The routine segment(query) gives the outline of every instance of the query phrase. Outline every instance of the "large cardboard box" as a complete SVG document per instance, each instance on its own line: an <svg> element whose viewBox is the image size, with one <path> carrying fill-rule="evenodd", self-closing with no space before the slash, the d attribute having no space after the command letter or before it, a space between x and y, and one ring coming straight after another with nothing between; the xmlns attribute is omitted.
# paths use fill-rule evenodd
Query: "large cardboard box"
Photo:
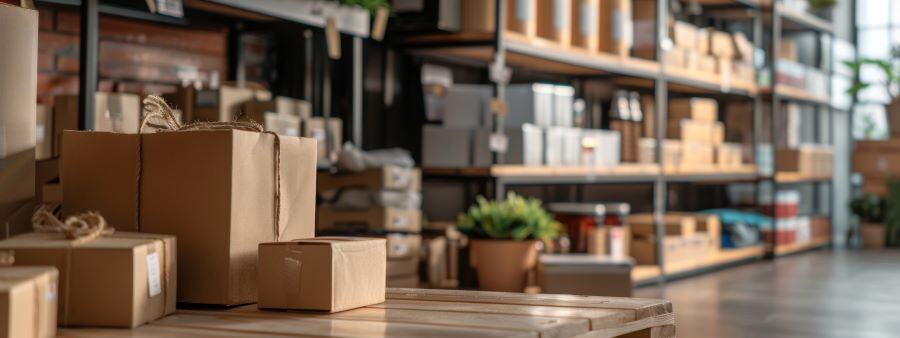
<svg viewBox="0 0 900 338"><path fill-rule="evenodd" d="M0 250L14 250L16 266L50 265L59 270L58 322L60 326L88 326L133 328L174 312L176 300L176 241L174 236L139 233L118 232L88 240L70 240L60 233L30 233L14 237L0 242Z"/></svg>
<svg viewBox="0 0 900 338"><path fill-rule="evenodd" d="M34 266L30 267L0 267L0 337L49 338L56 336L57 316L57 309L58 271L55 267L47 266Z"/></svg>
<svg viewBox="0 0 900 338"><path fill-rule="evenodd" d="M538 37L551 40L563 47L568 47L571 45L572 31L572 14L573 0L535 0L537 4L537 13L536 11L537 26L536 33Z"/></svg>
<svg viewBox="0 0 900 338"><path fill-rule="evenodd" d="M599 6L600 0L575 0L572 5L571 19L572 23L571 28L571 46L582 48L590 52L594 52L598 51L599 45Z"/></svg>
<svg viewBox="0 0 900 338"><path fill-rule="evenodd" d="M668 117L670 120L679 119L691 119L701 121L706 121L713 122L718 120L718 104L716 100L704 98L681 98L677 99L673 99L669 101Z"/></svg>
<svg viewBox="0 0 900 338"><path fill-rule="evenodd" d="M317 230L360 230L417 233L421 231L421 209L403 209L383 207L373 207L366 209L345 209L335 208L328 205L323 205L317 208Z"/></svg>
<svg viewBox="0 0 900 338"><path fill-rule="evenodd" d="M23 231L27 226L28 213L21 210L27 209L35 194L36 99L37 53L37 29L38 15L37 11L0 3L0 42L5 50L0 60L0 139L0 226L4 227L0 236Z"/></svg>
<svg viewBox="0 0 900 338"><path fill-rule="evenodd" d="M315 141L307 138L279 137L279 162L275 161L275 135L237 130L204 130L154 133L139 135L92 132L66 132L61 174L65 215L84 210L100 211L116 229L176 235L183 247L179 255L179 301L185 302L228 305L250 303L256 300L256 257L258 244L286 238L308 238L314 235L315 177Z"/></svg>
<svg viewBox="0 0 900 338"><path fill-rule="evenodd" d="M605 0L600 2L600 13L599 50L605 52L615 54L622 57L628 57L634 41L633 36L632 0Z"/></svg>
<svg viewBox="0 0 900 338"><path fill-rule="evenodd" d="M332 313L384 302L385 298L386 270L385 239L350 237L319 237L286 242L264 243L259 245L259 272L260 294L258 306L265 309L292 309L325 311Z"/></svg>
<svg viewBox="0 0 900 338"><path fill-rule="evenodd" d="M92 130L122 133L138 133L141 121L141 109L140 96L133 94L97 92L95 96L94 125ZM54 138L56 142L54 148L54 155L58 157L61 153L62 133L67 130L79 130L79 123L78 118L79 110L78 95L61 95L54 98L55 107L53 129Z"/></svg>
<svg viewBox="0 0 900 338"><path fill-rule="evenodd" d="M421 170L417 168L407 168L391 165L378 168L371 168L360 172L352 173L322 173L317 176L317 191L329 191L346 188L357 188L373 190L396 190L421 191Z"/></svg>
<svg viewBox="0 0 900 338"><path fill-rule="evenodd" d="M586 254L545 255L540 256L538 279L542 293L583 295L617 297L631 297L632 291L631 271L634 263L630 260L615 260L608 257Z"/></svg>

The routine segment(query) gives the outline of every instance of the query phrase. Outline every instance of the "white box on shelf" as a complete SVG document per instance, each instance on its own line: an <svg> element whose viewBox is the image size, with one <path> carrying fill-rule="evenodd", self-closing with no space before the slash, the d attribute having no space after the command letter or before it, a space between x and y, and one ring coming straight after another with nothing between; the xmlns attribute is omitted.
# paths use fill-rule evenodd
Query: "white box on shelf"
<svg viewBox="0 0 900 338"><path fill-rule="evenodd" d="M504 123L506 126L515 127L528 123L543 127L551 126L554 122L553 118L554 114L554 85L541 83L533 83L531 84L517 84L508 86L506 93L507 111L507 115Z"/></svg>
<svg viewBox="0 0 900 338"><path fill-rule="evenodd" d="M525 124L519 127L511 127L505 129L504 134L507 140L507 148L503 158L503 164L525 165L534 166L542 164L543 150L543 132L540 128L530 124ZM486 167L492 165L492 152L490 148L490 138L493 130L489 128L478 128L474 133L473 147L474 151L473 161L472 165L478 167Z"/></svg>
<svg viewBox="0 0 900 338"><path fill-rule="evenodd" d="M574 113L574 99L575 91L573 87L569 86L561 86L559 85L554 87L554 125L562 127L573 127Z"/></svg>
<svg viewBox="0 0 900 338"><path fill-rule="evenodd" d="M618 165L621 160L620 148L621 142L621 134L617 131L597 129L582 129L582 150L581 165L591 167L613 167Z"/></svg>

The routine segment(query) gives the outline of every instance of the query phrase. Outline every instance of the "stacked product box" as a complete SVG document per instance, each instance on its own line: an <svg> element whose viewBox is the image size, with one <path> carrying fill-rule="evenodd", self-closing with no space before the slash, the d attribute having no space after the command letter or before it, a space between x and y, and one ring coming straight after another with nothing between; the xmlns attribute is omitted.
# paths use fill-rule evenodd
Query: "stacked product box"
<svg viewBox="0 0 900 338"><path fill-rule="evenodd" d="M789 172L812 176L829 176L832 174L833 160L833 150L831 146L819 144L802 144L795 149L779 149L776 153L776 163L778 172Z"/></svg>
<svg viewBox="0 0 900 338"><path fill-rule="evenodd" d="M683 98L670 100L668 113L667 138L663 144L662 165L668 168L684 168L711 167L715 166L726 167L740 166L742 162L743 150L739 144L724 143L725 133L723 123L718 121L718 105L715 100L703 98ZM638 160L643 163L655 163L656 139L643 139L640 145Z"/></svg>
<svg viewBox="0 0 900 338"><path fill-rule="evenodd" d="M361 236L373 236L385 238L387 263L386 267L387 283L388 287L417 287L419 283L419 272L420 250L422 246L421 225L421 172L417 169L388 165L351 173L327 173L319 175L317 193L324 202L317 208L317 228L319 233Z"/></svg>
<svg viewBox="0 0 900 338"><path fill-rule="evenodd" d="M718 250L720 241L721 225L717 216L701 214L685 213L670 213L663 217L665 232L662 245L663 250L662 255L665 264L669 264L687 261L702 261L708 258L710 254ZM659 263L656 258L657 238L652 214L637 214L629 217L628 221L632 229L631 252L637 263L641 265L654 265Z"/></svg>

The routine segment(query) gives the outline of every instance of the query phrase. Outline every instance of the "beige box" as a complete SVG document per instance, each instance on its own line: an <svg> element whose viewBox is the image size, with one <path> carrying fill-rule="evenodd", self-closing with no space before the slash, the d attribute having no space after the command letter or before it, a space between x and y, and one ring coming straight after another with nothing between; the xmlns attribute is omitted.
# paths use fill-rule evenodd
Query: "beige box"
<svg viewBox="0 0 900 338"><path fill-rule="evenodd" d="M600 12L599 8L600 0L574 0L572 5L571 18L571 46L582 48L592 52L597 52L599 48L599 18Z"/></svg>
<svg viewBox="0 0 900 338"><path fill-rule="evenodd" d="M532 0L537 2L537 10L536 15L537 23L536 36L542 38L547 39L558 43L563 47L570 47L572 39L572 14L573 0Z"/></svg>
<svg viewBox="0 0 900 338"><path fill-rule="evenodd" d="M0 140L0 224L1 236L23 232L30 227L28 212L23 212L35 196L36 99L38 12L7 4L0 4L0 39L5 50L0 60Z"/></svg>
<svg viewBox="0 0 900 338"><path fill-rule="evenodd" d="M55 337L57 329L57 311L58 270L51 266L33 266L29 267L6 267L0 268L0 337L45 338Z"/></svg>
<svg viewBox="0 0 900 338"><path fill-rule="evenodd" d="M735 56L739 59L752 64L753 60L755 47L751 41L747 37L743 32L735 32L733 36L737 55Z"/></svg>
<svg viewBox="0 0 900 338"><path fill-rule="evenodd" d="M630 50L633 45L632 0L605 0L600 2L599 51L615 54L622 57L626 57L630 55Z"/></svg>
<svg viewBox="0 0 900 338"><path fill-rule="evenodd" d="M701 121L718 121L718 104L716 100L704 98L678 98L669 101L668 118L671 120L691 119Z"/></svg>
<svg viewBox="0 0 900 338"><path fill-rule="evenodd" d="M283 96L279 96L274 99L275 107L275 113L296 116L302 118L311 118L311 104L307 101Z"/></svg>
<svg viewBox="0 0 900 338"><path fill-rule="evenodd" d="M666 235L670 235L685 236L694 234L697 230L697 223L695 218L691 216L670 213L663 216L663 221ZM633 236L653 236L655 233L655 229L652 212L643 214L634 214L628 216L627 221L631 227Z"/></svg>
<svg viewBox="0 0 900 338"><path fill-rule="evenodd" d="M711 55L701 54L698 60L697 71L708 74L715 74L717 70L718 64L716 57Z"/></svg>
<svg viewBox="0 0 900 338"><path fill-rule="evenodd" d="M395 259L416 258L420 256L420 250L422 243L422 239L421 235L415 234L408 234L392 233L385 236L387 244L387 259Z"/></svg>
<svg viewBox="0 0 900 338"><path fill-rule="evenodd" d="M271 92L265 89L246 87L221 86L218 90L205 90L196 92L193 106L192 117L198 121L232 121L239 116L244 115L243 109L247 108L247 103L252 101L261 102L271 101L272 97ZM264 110L253 109L254 116L248 116L257 122L262 123ZM265 106L270 105L266 102Z"/></svg>
<svg viewBox="0 0 900 338"><path fill-rule="evenodd" d="M698 30L697 26L681 21L675 21L672 25L672 36L675 46L677 46L687 50L697 50L697 34Z"/></svg>
<svg viewBox="0 0 900 338"><path fill-rule="evenodd" d="M42 187L41 199L40 202L46 204L51 204L53 205L62 203L62 185L59 183L45 183Z"/></svg>
<svg viewBox="0 0 900 338"><path fill-rule="evenodd" d="M743 153L741 144L731 143L723 143L715 146L716 156L715 164L726 167L742 166Z"/></svg>
<svg viewBox="0 0 900 338"><path fill-rule="evenodd" d="M712 30L710 33L710 54L720 57L731 58L735 57L735 50L734 41L731 34L721 31Z"/></svg>
<svg viewBox="0 0 900 338"><path fill-rule="evenodd" d="M417 233L421 231L421 210L415 209L402 209L382 207L374 207L362 210L350 209L339 209L324 205L317 208L317 230L337 229L348 230L356 229L363 230L372 230L395 231Z"/></svg>
<svg viewBox="0 0 900 338"><path fill-rule="evenodd" d="M315 310L332 313L385 302L386 270L385 239L346 237L319 237L285 242L263 243L259 245L259 280L260 290L258 306L265 309L282 309Z"/></svg>
<svg viewBox="0 0 900 338"><path fill-rule="evenodd" d="M328 191L346 188L358 188L375 190L379 189L421 191L421 171L417 168L406 168L390 165L384 167L367 169L363 171L355 173L324 173L317 176L317 189L320 191Z"/></svg>
<svg viewBox="0 0 900 338"><path fill-rule="evenodd" d="M141 104L139 95L131 94L98 92L95 96L94 124L93 131L99 131L135 134L139 132L141 116ZM79 130L79 104L77 95L61 95L54 97L54 110L53 135L56 142L54 149L54 156L62 155L61 150L62 133L67 130Z"/></svg>
<svg viewBox="0 0 900 338"><path fill-rule="evenodd" d="M709 258L711 242L708 233L696 233L689 236L665 236L662 245L663 249L662 256L665 264L669 264L688 261L691 262L703 262ZM655 237L635 237L632 241L632 256L639 265L657 265L656 254L656 241Z"/></svg>
<svg viewBox="0 0 900 338"><path fill-rule="evenodd" d="M587 254L546 255L540 257L538 280L542 293L583 295L615 297L632 297L632 283L631 278L632 264L630 260L614 260L607 257Z"/></svg>
<svg viewBox="0 0 900 338"><path fill-rule="evenodd" d="M692 119L683 119L670 119L668 124L667 137L673 139L679 139L683 141L688 141L715 144L721 144L724 137L724 127L722 123L717 121L712 122Z"/></svg>
<svg viewBox="0 0 900 338"><path fill-rule="evenodd" d="M274 113L265 113L264 122L265 130L274 132L279 135L286 136L300 136L301 124L301 118L290 114Z"/></svg>
<svg viewBox="0 0 900 338"><path fill-rule="evenodd" d="M791 39L780 39L779 52L778 58L791 61L798 61L798 45L796 41Z"/></svg>
<svg viewBox="0 0 900 338"><path fill-rule="evenodd" d="M687 166L698 165L705 166L714 164L715 158L714 145L710 143L690 141L686 141L682 142L683 149L681 163L682 167Z"/></svg>
<svg viewBox="0 0 900 338"><path fill-rule="evenodd" d="M494 32L495 26L496 1L470 0L461 0L461 7L460 22L462 30L466 32L477 32L481 33ZM507 30L513 32L529 37L535 37L537 32L536 7L537 5L536 0L507 0Z"/></svg>
<svg viewBox="0 0 900 338"><path fill-rule="evenodd" d="M710 51L710 35L713 30L712 28L698 28L696 32L695 41L695 47L698 52L704 55L708 55Z"/></svg>
<svg viewBox="0 0 900 338"><path fill-rule="evenodd" d="M656 60L656 0L632 0L633 36L634 40L632 48L632 56L652 60Z"/></svg>
<svg viewBox="0 0 900 338"><path fill-rule="evenodd" d="M668 67L672 67L682 69L686 68L686 59L687 61L686 51L683 49L678 47L674 47L663 53L663 58L662 62Z"/></svg>
<svg viewBox="0 0 900 338"><path fill-rule="evenodd" d="M82 242L69 240L61 233L30 233L14 237L0 242L0 250L14 250L16 266L51 265L59 269L58 321L60 326L88 326L133 328L174 312L176 300L176 239L172 236L138 233L118 232Z"/></svg>
<svg viewBox="0 0 900 338"><path fill-rule="evenodd" d="M530 38L536 36L537 28L537 21L536 17L537 5L537 0L508 0L507 5L506 22L508 30L514 32L518 33Z"/></svg>
<svg viewBox="0 0 900 338"><path fill-rule="evenodd" d="M91 132L66 132L61 174L63 189L63 215L84 210L100 211L116 229L176 235L184 248L179 252L179 301L184 302L227 305L251 303L256 300L256 260L258 244L286 238L308 238L314 236L315 178L316 172L314 139L279 136L280 161L275 162L275 135L235 130L208 130L169 132L138 135Z"/></svg>
<svg viewBox="0 0 900 338"><path fill-rule="evenodd" d="M330 153L337 153L341 148L341 144L343 139L342 128L342 121L338 118L314 117L302 120L302 136L314 139L317 143L317 160L323 160L330 159Z"/></svg>

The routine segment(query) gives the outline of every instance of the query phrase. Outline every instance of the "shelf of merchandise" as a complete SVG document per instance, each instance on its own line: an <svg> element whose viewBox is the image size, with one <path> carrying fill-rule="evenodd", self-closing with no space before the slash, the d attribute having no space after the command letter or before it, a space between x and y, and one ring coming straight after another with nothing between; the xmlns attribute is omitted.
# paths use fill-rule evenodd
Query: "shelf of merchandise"
<svg viewBox="0 0 900 338"><path fill-rule="evenodd" d="M783 256L802 252L816 249L824 247L830 244L831 238L826 236L826 237L815 238L803 243L794 243L783 245L776 245L774 252L776 256Z"/></svg>
<svg viewBox="0 0 900 338"><path fill-rule="evenodd" d="M775 86L775 91L779 94L780 99L785 100L811 104L814 104L826 106L830 104L830 99L826 96L818 96L808 92L804 89L786 85L779 84ZM771 96L772 92L771 87L760 88L760 94Z"/></svg>
<svg viewBox="0 0 900 338"><path fill-rule="evenodd" d="M757 260L763 258L765 251L764 245L759 244L742 248L730 249L723 249L712 252L706 257L695 259L685 259L681 261L667 263L664 271L667 279L673 279L693 275L712 270L746 262ZM632 271L632 280L637 285L645 285L654 283L658 278L660 274L660 270L658 266L652 265L637 265Z"/></svg>
<svg viewBox="0 0 900 338"><path fill-rule="evenodd" d="M829 182L833 179L831 175L814 175L806 174L798 172L777 172L774 178L775 182L782 184L793 184L808 183Z"/></svg>

